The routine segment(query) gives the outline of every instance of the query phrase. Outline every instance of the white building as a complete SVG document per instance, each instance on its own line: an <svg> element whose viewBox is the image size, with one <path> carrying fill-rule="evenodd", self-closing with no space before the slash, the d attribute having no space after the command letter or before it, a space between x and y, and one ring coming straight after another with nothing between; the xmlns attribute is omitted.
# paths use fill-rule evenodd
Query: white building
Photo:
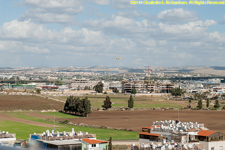
<svg viewBox="0 0 225 150"><path fill-rule="evenodd" d="M150 147L153 149L172 149L179 148L183 150L194 149L215 150L225 150L225 135L222 133L214 131L211 131L204 127L204 124L200 124L196 122L195 123L191 122L182 122L171 120L167 121L167 120L163 121L158 121L154 122L152 126L148 127L142 127L142 131L139 135L139 142L142 147Z"/></svg>
<svg viewBox="0 0 225 150"><path fill-rule="evenodd" d="M0 145L7 146L12 146L16 140L16 134L10 133L3 131L1 132L0 130Z"/></svg>
<svg viewBox="0 0 225 150"><path fill-rule="evenodd" d="M82 139L83 143L82 146L82 150L107 150L107 143L109 142L105 141L92 139Z"/></svg>

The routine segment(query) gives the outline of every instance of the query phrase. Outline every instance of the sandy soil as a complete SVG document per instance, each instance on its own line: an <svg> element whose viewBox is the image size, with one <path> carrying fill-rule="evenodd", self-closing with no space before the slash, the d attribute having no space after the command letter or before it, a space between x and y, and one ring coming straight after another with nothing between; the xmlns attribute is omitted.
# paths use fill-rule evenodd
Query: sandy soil
<svg viewBox="0 0 225 150"><path fill-rule="evenodd" d="M146 126L151 126L154 121L167 120L177 120L178 118L178 111L158 111L154 110L156 111L97 111L92 113L87 117L89 118L80 118L66 119L75 123L83 123L93 125L105 126L110 127L127 129L131 129L135 131L141 131L141 127ZM197 111L190 110L186 110L184 111L179 111L179 119L180 121L204 123L206 127L210 129L211 130L219 131L225 133L225 111L211 111L195 110ZM64 119L55 119L58 120L66 120Z"/></svg>

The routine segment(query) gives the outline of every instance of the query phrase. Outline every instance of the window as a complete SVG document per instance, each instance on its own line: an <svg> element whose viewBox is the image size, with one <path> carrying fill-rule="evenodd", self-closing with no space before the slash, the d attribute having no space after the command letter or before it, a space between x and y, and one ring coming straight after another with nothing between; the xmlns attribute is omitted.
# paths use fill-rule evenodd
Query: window
<svg viewBox="0 0 225 150"><path fill-rule="evenodd" d="M221 145L219 150L223 150L223 145L222 147Z"/></svg>
<svg viewBox="0 0 225 150"><path fill-rule="evenodd" d="M92 147L96 147L96 144L92 144Z"/></svg>
<svg viewBox="0 0 225 150"><path fill-rule="evenodd" d="M214 147L211 147L211 150L214 150Z"/></svg>

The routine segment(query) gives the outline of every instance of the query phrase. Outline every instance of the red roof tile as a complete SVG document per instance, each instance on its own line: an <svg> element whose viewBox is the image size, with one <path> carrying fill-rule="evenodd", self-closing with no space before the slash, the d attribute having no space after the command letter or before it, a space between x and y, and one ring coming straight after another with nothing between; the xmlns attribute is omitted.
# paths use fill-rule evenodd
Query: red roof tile
<svg viewBox="0 0 225 150"><path fill-rule="evenodd" d="M104 141L91 139L81 139L85 142L91 144L104 143L108 143L108 141Z"/></svg>
<svg viewBox="0 0 225 150"><path fill-rule="evenodd" d="M161 136L159 134L155 134L146 132L141 132L139 134L144 135L157 136Z"/></svg>
<svg viewBox="0 0 225 150"><path fill-rule="evenodd" d="M204 130L200 130L202 131L198 132L198 135L201 136L208 136L216 132L214 131Z"/></svg>

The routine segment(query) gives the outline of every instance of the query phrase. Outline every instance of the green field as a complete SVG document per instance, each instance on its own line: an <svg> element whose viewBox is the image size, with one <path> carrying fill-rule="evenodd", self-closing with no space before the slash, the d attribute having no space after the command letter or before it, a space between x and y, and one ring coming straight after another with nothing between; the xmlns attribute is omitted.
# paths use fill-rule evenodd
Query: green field
<svg viewBox="0 0 225 150"><path fill-rule="evenodd" d="M166 100L165 101L166 97L159 97L161 96L155 97L145 97L137 96L132 98L134 98L134 108L157 108L162 107L173 108L177 108L186 107L188 103L187 101L182 101ZM107 95L90 95L82 96L79 98L83 98L87 96L90 101L91 101L91 105L96 108L101 108L102 104L103 106L103 101L105 100L106 96L109 96L111 98L112 106L113 107L128 107L128 103L129 95L109 95L105 94ZM52 97L62 101L66 101L67 97L63 96L60 96L56 97Z"/></svg>
<svg viewBox="0 0 225 150"><path fill-rule="evenodd" d="M47 130L53 130L54 128L54 121L50 122L44 119L39 118L35 117L31 117L30 115L26 115L22 112L17 113L13 112L7 112L9 113L4 112L8 115L18 118L38 122L51 124L52 126L51 128L38 126L26 124L24 123L16 122L12 120L1 120L0 123L0 130L3 131L7 131L11 133L16 133L17 137L17 139L27 139L29 138L29 134L34 133L41 133ZM60 132L65 131L71 131L73 127L75 131L90 132L88 133L96 134L96 135L98 139L107 140L111 137L115 140L133 140L138 139L138 135L137 132L127 131L116 130L106 129L87 127L77 126L58 124L60 123L55 123L55 125L58 125L62 127L56 127L55 129ZM45 115L49 115L55 116L58 118L72 118L77 116L73 116L56 112L41 113L40 111L40 114Z"/></svg>

